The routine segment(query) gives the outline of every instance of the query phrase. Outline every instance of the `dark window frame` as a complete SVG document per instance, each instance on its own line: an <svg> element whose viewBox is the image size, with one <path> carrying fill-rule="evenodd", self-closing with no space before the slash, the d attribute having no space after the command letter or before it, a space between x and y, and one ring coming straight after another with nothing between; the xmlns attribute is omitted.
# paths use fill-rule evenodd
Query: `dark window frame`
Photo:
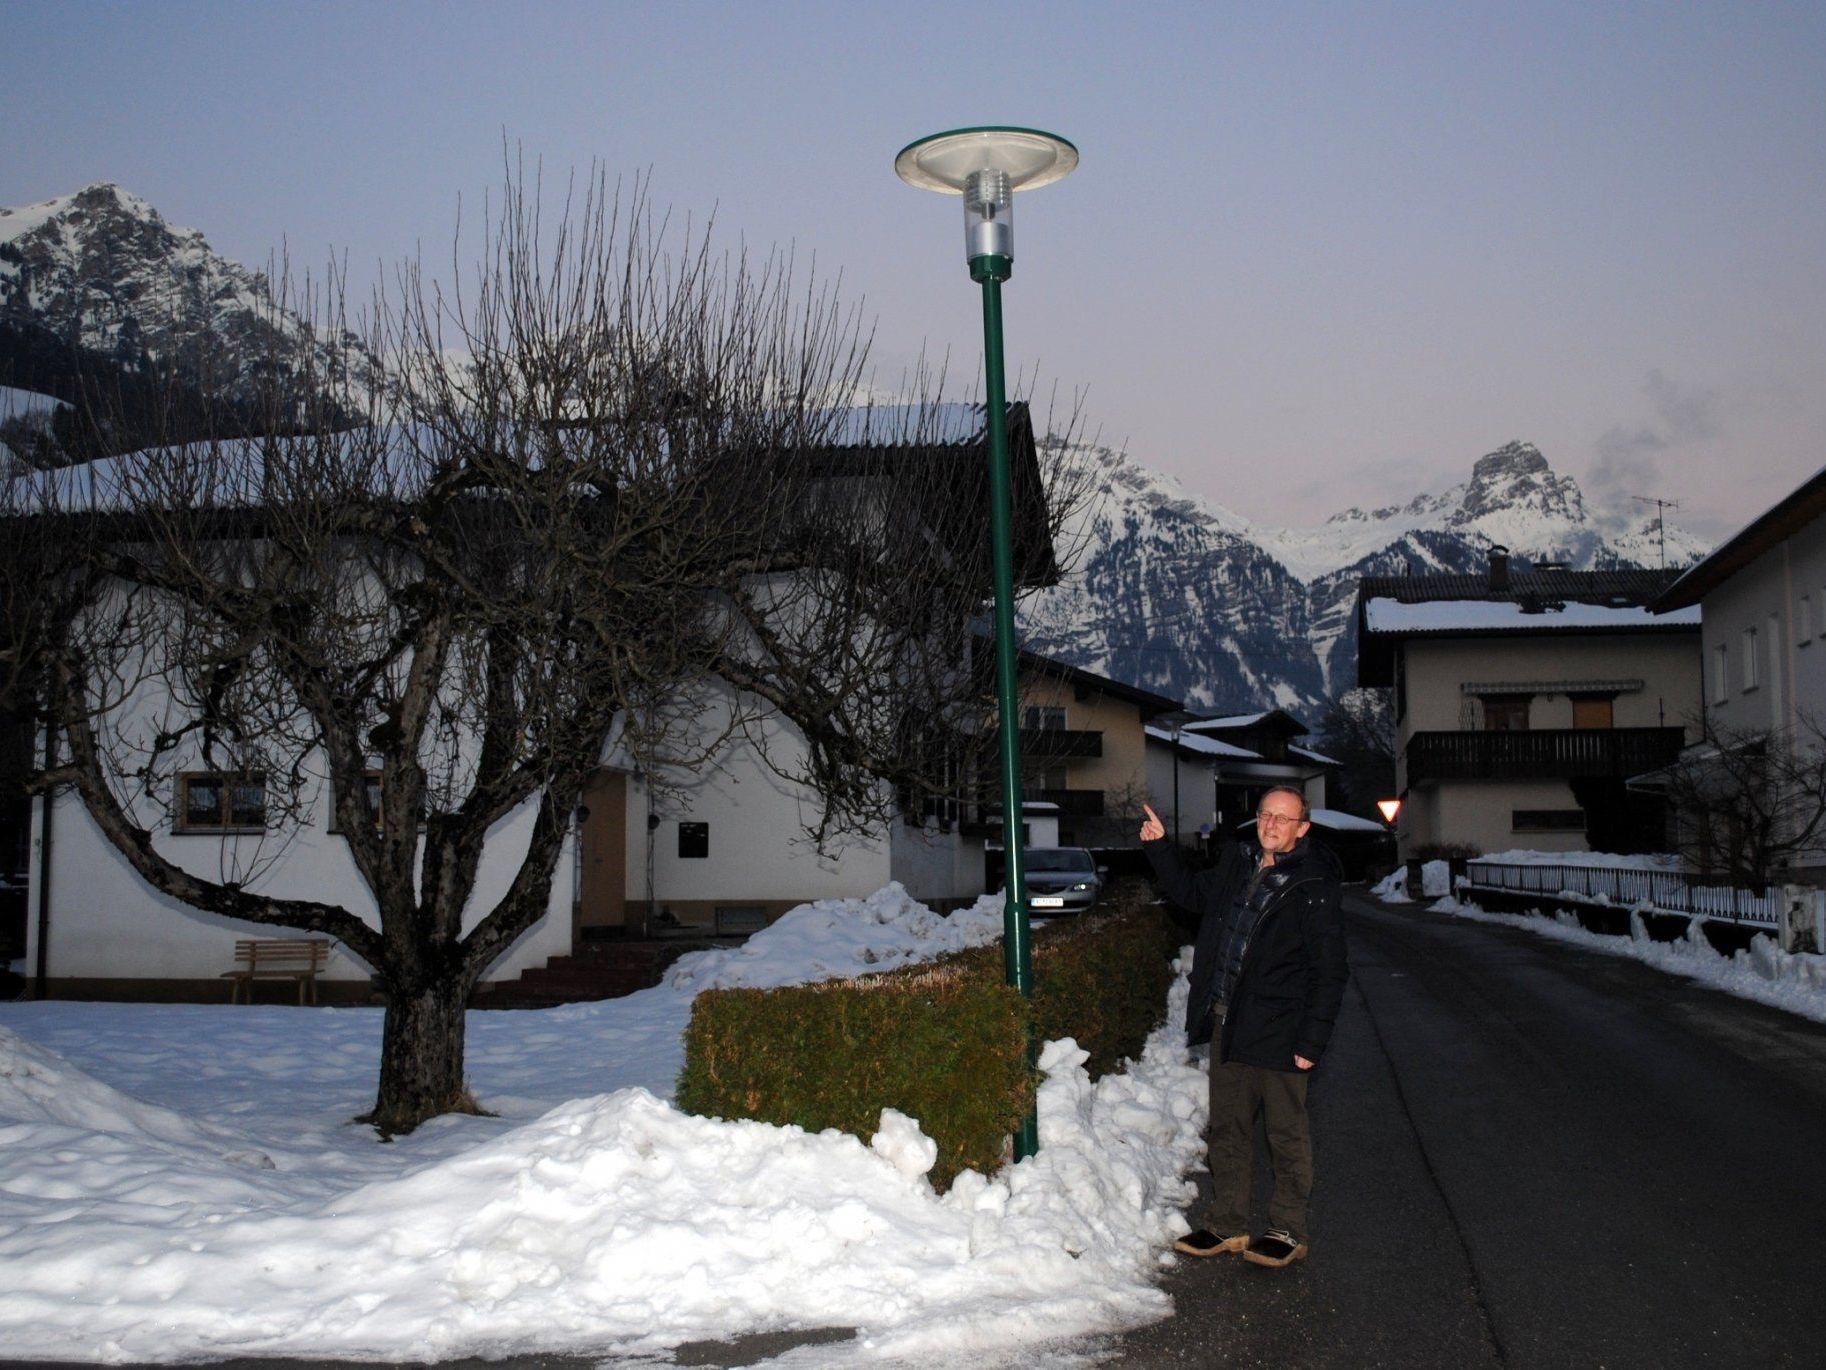
<svg viewBox="0 0 1826 1370"><path fill-rule="evenodd" d="M213 771L181 772L177 778L177 801L173 819L173 833L207 835L259 834L268 830L265 773ZM192 795L192 789L211 784L217 787L214 821L198 821L192 817L197 810ZM259 788L258 822L235 820L251 811L239 808L237 791L255 785Z"/></svg>

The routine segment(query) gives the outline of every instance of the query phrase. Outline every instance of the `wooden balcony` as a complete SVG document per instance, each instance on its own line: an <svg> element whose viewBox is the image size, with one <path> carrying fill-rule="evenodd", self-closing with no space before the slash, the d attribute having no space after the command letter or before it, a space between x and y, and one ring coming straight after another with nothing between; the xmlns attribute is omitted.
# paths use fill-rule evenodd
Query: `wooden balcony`
<svg viewBox="0 0 1826 1370"><path fill-rule="evenodd" d="M1020 732L1020 745L1023 758L1062 759L1095 759L1103 756L1102 731L1055 728L1023 728Z"/></svg>
<svg viewBox="0 0 1826 1370"><path fill-rule="evenodd" d="M1439 780L1625 778L1672 764L1683 747L1684 730L1678 727L1644 728L1423 732L1412 734L1406 748L1407 782L1410 786Z"/></svg>

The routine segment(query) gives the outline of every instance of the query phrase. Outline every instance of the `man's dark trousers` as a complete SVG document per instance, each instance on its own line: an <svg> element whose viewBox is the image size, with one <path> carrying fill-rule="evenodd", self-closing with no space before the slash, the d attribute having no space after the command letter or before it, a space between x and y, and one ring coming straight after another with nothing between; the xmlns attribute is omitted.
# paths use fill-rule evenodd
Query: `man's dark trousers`
<svg viewBox="0 0 1826 1370"><path fill-rule="evenodd" d="M1254 1121L1258 1111L1263 1115L1275 1184L1268 1210L1268 1227L1287 1230L1299 1244L1308 1242L1307 1209L1313 1182L1312 1148L1305 1104L1309 1073L1287 1072L1214 1059L1210 1061L1208 1159L1214 1187L1208 1229L1225 1238L1249 1231L1254 1151Z"/></svg>

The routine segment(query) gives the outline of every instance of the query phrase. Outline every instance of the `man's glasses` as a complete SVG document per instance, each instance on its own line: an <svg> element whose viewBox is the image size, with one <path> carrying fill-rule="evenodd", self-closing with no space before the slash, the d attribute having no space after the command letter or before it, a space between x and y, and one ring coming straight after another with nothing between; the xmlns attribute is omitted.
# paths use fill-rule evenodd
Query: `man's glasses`
<svg viewBox="0 0 1826 1370"><path fill-rule="evenodd" d="M1255 815L1258 825L1290 825L1304 821L1299 815L1285 815L1259 810Z"/></svg>

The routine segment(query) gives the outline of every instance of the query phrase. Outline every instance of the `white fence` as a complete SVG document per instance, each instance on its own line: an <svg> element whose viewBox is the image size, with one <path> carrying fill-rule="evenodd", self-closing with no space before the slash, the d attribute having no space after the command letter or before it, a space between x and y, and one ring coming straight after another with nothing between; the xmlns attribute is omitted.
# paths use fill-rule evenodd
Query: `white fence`
<svg viewBox="0 0 1826 1370"><path fill-rule="evenodd" d="M1658 910L1779 929L1788 897L1782 886L1772 886L1763 894L1721 886L1697 884L1684 872L1644 868L1558 864L1518 864L1473 860L1466 864L1470 886L1498 891L1568 897L1594 903L1607 903L1625 908L1647 906Z"/></svg>

